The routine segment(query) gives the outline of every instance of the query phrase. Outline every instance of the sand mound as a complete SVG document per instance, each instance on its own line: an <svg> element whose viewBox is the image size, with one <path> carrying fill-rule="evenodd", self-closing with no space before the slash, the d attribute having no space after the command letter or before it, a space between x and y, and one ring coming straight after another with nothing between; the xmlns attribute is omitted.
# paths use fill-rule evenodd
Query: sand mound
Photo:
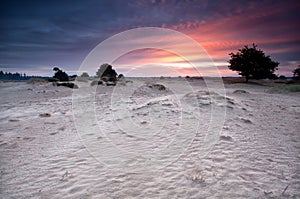
<svg viewBox="0 0 300 199"><path fill-rule="evenodd" d="M163 96L172 94L172 92L165 86L163 84L155 83L146 82L146 83L135 90L133 94L133 97L152 97Z"/></svg>
<svg viewBox="0 0 300 199"><path fill-rule="evenodd" d="M146 108L152 106L157 106L168 107L172 108L177 107L179 106L177 102L176 102L174 98L166 96L162 97L151 98L151 99L146 101L143 103L138 104L134 106L133 106L132 110L136 110Z"/></svg>
<svg viewBox="0 0 300 199"><path fill-rule="evenodd" d="M182 100L193 106L202 106L202 107L210 105L224 106L228 104L235 104L234 100L230 98L223 96L215 92L213 92L198 90L200 91L190 92L183 96Z"/></svg>

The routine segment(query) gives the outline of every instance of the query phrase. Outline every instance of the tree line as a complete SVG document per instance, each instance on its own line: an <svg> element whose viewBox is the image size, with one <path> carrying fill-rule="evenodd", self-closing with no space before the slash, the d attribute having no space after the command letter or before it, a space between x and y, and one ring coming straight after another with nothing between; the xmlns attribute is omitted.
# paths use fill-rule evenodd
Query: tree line
<svg viewBox="0 0 300 199"><path fill-rule="evenodd" d="M0 80L27 80L31 78L42 78L44 77L36 76L29 76L24 73L14 72L16 73L6 72L5 72L1 70L0 73Z"/></svg>

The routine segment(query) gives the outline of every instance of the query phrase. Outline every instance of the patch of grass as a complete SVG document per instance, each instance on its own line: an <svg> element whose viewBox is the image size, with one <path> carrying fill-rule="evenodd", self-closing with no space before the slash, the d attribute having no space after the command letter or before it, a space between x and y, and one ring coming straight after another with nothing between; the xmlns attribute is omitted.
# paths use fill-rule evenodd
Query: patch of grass
<svg viewBox="0 0 300 199"><path fill-rule="evenodd" d="M300 92L300 84L284 84L286 85L281 85L272 87L270 90L270 92Z"/></svg>
<svg viewBox="0 0 300 199"><path fill-rule="evenodd" d="M232 84L241 83L245 83L245 79L240 77L222 77L224 83L227 84Z"/></svg>
<svg viewBox="0 0 300 199"><path fill-rule="evenodd" d="M287 89L291 92L300 92L300 85L287 85Z"/></svg>
<svg viewBox="0 0 300 199"><path fill-rule="evenodd" d="M41 78L31 78L26 82L34 84L37 83L45 83L49 82L45 79Z"/></svg>

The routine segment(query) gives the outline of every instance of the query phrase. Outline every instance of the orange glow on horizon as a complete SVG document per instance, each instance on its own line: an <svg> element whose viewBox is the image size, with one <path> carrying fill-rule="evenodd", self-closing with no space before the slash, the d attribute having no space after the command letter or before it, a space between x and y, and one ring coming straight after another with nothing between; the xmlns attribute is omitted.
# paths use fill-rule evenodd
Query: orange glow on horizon
<svg viewBox="0 0 300 199"><path fill-rule="evenodd" d="M119 69L128 70L132 71L135 70L140 70L139 67L153 67L153 70L157 70L156 76L161 76L161 71L164 71L167 67L170 71L173 70L177 72L170 76L187 76L185 75L194 76L216 76L216 67L222 67L228 64L225 62L213 62L210 58L202 59L200 55L195 53L190 55L187 59L192 59L197 61L197 66L194 66L182 57L172 53L163 50L153 49L143 49L130 52L120 57L112 63ZM235 73L226 69L222 68L222 69L218 68L218 73L225 76L233 75L237 74Z"/></svg>
<svg viewBox="0 0 300 199"><path fill-rule="evenodd" d="M185 60L192 60L198 63L196 67L200 68L204 75L213 76L212 70L210 71L209 67L216 66L219 68L218 72L223 76L236 76L237 73L228 69L228 61L230 58L229 53L236 52L241 48L247 45L257 44L259 49L265 46L263 49L267 55L290 52L294 50L299 50L299 46L289 47L283 47L276 49L267 46L278 45L285 43L290 43L299 42L300 38L297 36L288 37L284 38L280 37L273 37L269 39L261 38L259 36L251 35L251 31L256 31L240 28L240 26L246 23L255 23L261 18L272 15L272 11L264 15L242 19L237 16L232 16L216 22L214 23L209 23L209 21L201 21L187 22L171 26L169 28L181 31L194 40L207 52L207 55L203 55L193 49L188 48L185 44L168 37L162 38L156 38L155 35L143 41L140 40L135 42L150 43L164 41L166 45L171 45L184 50L184 52L189 54L185 59L173 53L157 49L145 49L134 51L122 56L114 62L118 68L125 68L148 64L162 65L160 67L171 67L187 75L199 75L199 73L194 71L192 65ZM248 38L238 36L244 34L249 34ZM280 12L280 10L276 10L276 12ZM271 57L275 59L276 61L276 57Z"/></svg>

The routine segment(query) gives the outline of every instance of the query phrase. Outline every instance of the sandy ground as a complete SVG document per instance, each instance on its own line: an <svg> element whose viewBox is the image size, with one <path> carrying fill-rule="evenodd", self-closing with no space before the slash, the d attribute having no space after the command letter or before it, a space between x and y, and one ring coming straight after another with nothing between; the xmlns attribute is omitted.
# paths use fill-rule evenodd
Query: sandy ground
<svg viewBox="0 0 300 199"><path fill-rule="evenodd" d="M50 84L30 84L22 82L0 82L0 89L0 198L218 198L300 198L300 93L279 93L269 92L270 87L252 84L226 84L223 94L221 88L208 91L204 80L168 79L133 78L119 83L117 87L90 87L90 82L77 82L80 88L75 91L65 87L55 87Z"/></svg>

